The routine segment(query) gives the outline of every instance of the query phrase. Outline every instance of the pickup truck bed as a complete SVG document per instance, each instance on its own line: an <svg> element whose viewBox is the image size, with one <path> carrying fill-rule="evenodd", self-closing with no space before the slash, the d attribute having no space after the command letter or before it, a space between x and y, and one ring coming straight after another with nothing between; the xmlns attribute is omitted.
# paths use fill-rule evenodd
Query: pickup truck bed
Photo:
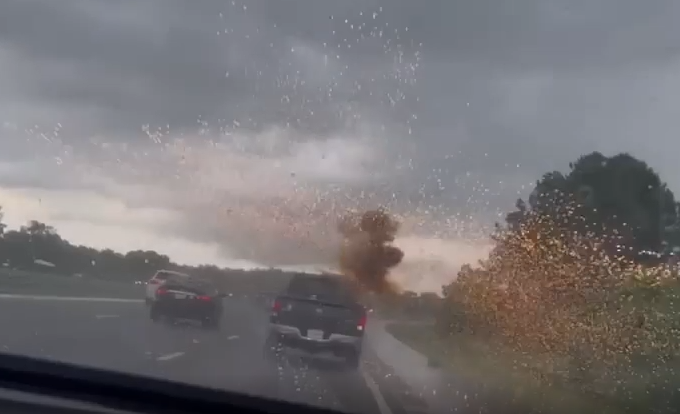
<svg viewBox="0 0 680 414"><path fill-rule="evenodd" d="M291 285L287 291L277 297L273 304L270 316L270 329L265 349L267 356L279 353L286 348L293 348L313 354L330 353L344 358L350 367L358 367L360 358L366 321L366 310L340 287L337 279L324 279L332 276L304 275L304 282L315 289L299 289L301 284L300 279L291 281ZM318 285L327 285L317 291Z"/></svg>

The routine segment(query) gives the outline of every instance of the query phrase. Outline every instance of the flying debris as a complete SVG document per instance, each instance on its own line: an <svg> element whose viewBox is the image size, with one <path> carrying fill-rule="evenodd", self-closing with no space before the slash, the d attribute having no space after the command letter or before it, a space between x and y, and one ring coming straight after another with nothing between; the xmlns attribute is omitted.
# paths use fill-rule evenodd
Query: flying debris
<svg viewBox="0 0 680 414"><path fill-rule="evenodd" d="M355 280L364 289L377 293L392 293L397 291L398 287L388 279L390 269L396 266L402 261L404 254L402 250L392 245L400 226L399 222L384 209L380 208L362 213L350 213L343 217L338 224L338 229L343 237L343 241L339 256L339 266L343 274Z"/></svg>

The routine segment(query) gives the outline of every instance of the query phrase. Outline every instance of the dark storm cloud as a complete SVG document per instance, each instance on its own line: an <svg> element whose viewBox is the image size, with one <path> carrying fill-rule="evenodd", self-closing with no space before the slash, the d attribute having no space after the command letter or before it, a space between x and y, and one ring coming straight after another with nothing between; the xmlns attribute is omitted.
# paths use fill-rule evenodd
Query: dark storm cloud
<svg viewBox="0 0 680 414"><path fill-rule="evenodd" d="M183 18L181 9L170 4L128 2L86 2L76 1L57 4L53 2L19 1L3 3L0 15L0 38L3 44L22 55L26 59L17 65L25 77L16 80L23 86L21 93L37 100L45 100L57 105L73 105L75 110L92 105L102 110L98 121L108 128L137 129L145 123L174 123L194 126L197 116L222 109L225 102L236 102L245 95L238 82L225 82L224 77L228 55L214 33L220 18L207 13L204 27L214 26L211 30L203 29L197 22ZM226 91L230 92L231 99L225 99Z"/></svg>
<svg viewBox="0 0 680 414"><path fill-rule="evenodd" d="M291 42L309 41L318 47L326 37L330 48L342 45L343 40L323 35L330 30L328 16L310 19L307 27L291 27L281 23L263 2L248 2L247 7L221 2L192 3L172 1L138 3L125 1L115 3L73 1L59 4L42 1L11 1L3 4L0 16L0 37L4 46L26 59L15 64L23 79L17 79L22 97L46 101L78 110L84 106L94 106L102 111L96 115L99 126L106 128L137 128L143 124L171 124L174 128L195 127L198 116L214 122L219 119L254 118L253 123L264 123L304 115L296 112L294 104L282 105L281 97L293 100L304 92L314 100L327 93L326 89L319 91L289 80L301 70L290 61ZM305 11L310 4L298 7Z"/></svg>
<svg viewBox="0 0 680 414"><path fill-rule="evenodd" d="M339 135L370 135L372 148L380 151L382 156L365 163L364 181L337 184L342 192L353 195L370 194L368 203L381 201L402 212L421 209L435 215L486 213L490 217L546 170L562 169L579 154L590 151L631 151L646 158L665 174L674 173L675 161L663 157L678 115L667 108L680 107L674 98L680 83L671 76L680 53L679 3L674 1L596 0L438 1L297 0L293 1L151 0L6 0L0 3L0 120L19 126L0 130L5 147L1 158L29 158L38 154L53 163L80 163L127 182L147 180L172 187L174 168L161 162L160 149L141 129L145 125L185 135L198 145L226 131L251 137L276 126L295 130L286 139L292 142L326 141ZM193 237L216 240L219 236L193 219L196 209L177 227ZM48 168L26 181L43 187L76 185ZM291 147L271 149L271 163L291 155ZM9 185L24 183L16 174L5 178ZM113 151L111 144L130 146ZM363 132L366 123L376 130Z"/></svg>
<svg viewBox="0 0 680 414"><path fill-rule="evenodd" d="M346 48L362 33L366 35L375 28L384 32L384 37L372 40L384 44L389 40L407 47L422 44L425 68L419 79L424 94L422 106L437 100L436 89L453 92L469 82L466 72L483 78L498 71L593 70L611 65L666 60L677 55L675 17L680 13L680 6L671 1L552 1L525 0L509 3L486 0L476 2L432 1L425 4L403 1L381 2L340 2L300 0L293 2L250 1L246 2L157 0L141 2L125 0L116 2L71 0L63 2L11 0L0 5L0 37L2 44L26 59L16 64L24 79L16 79L22 96L76 109L94 106L102 111L94 116L102 127L136 129L143 124L169 124L178 127L195 127L198 116L211 120L261 116L262 122L273 121L285 111L295 115L292 105L280 105L283 93L315 94L298 85L285 91L272 85L285 71L286 39L294 39L337 50L355 73L372 66L376 49L369 47ZM452 111L464 96L443 95ZM483 131L477 135L498 136L496 131ZM471 94L485 94L479 85ZM460 77L440 70L462 72ZM345 20L358 28L350 29Z"/></svg>

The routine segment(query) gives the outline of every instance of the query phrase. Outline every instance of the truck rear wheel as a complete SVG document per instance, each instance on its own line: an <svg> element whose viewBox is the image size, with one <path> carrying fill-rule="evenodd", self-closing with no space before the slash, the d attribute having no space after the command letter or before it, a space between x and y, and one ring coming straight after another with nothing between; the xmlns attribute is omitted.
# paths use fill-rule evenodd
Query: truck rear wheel
<svg viewBox="0 0 680 414"><path fill-rule="evenodd" d="M279 362L282 357L283 348L280 342L276 336L272 334L269 334L263 346L263 353L265 359L273 362Z"/></svg>
<svg viewBox="0 0 680 414"><path fill-rule="evenodd" d="M218 318L213 317L209 318L208 318L201 321L202 327L212 330L218 330L220 325L220 322Z"/></svg>
<svg viewBox="0 0 680 414"><path fill-rule="evenodd" d="M350 352L345 359L345 367L351 370L355 370L359 369L361 360L361 354L357 352Z"/></svg>

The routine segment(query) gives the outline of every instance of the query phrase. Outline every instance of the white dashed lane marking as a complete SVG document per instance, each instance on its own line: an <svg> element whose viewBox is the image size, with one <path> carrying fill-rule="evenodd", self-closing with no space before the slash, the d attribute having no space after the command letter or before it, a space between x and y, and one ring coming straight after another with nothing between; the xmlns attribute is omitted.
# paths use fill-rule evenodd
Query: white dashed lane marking
<svg viewBox="0 0 680 414"><path fill-rule="evenodd" d="M6 294L0 294L0 299L16 299L25 300L48 301L73 301L96 302L132 303L143 303L143 300L135 299L112 298L94 297L72 297L58 296L36 295L7 294Z"/></svg>
<svg viewBox="0 0 680 414"><path fill-rule="evenodd" d="M120 315L96 315L94 316L98 319L117 318L120 317L118 316Z"/></svg>
<svg viewBox="0 0 680 414"><path fill-rule="evenodd" d="M176 352L174 353L168 354L161 356L156 359L159 361L168 361L182 356L186 353L182 352Z"/></svg>
<svg viewBox="0 0 680 414"><path fill-rule="evenodd" d="M381 414L393 414L393 413L386 401L380 390L378 386L369 374L368 374L361 368L360 372L366 384L374 398L377 404Z"/></svg>

